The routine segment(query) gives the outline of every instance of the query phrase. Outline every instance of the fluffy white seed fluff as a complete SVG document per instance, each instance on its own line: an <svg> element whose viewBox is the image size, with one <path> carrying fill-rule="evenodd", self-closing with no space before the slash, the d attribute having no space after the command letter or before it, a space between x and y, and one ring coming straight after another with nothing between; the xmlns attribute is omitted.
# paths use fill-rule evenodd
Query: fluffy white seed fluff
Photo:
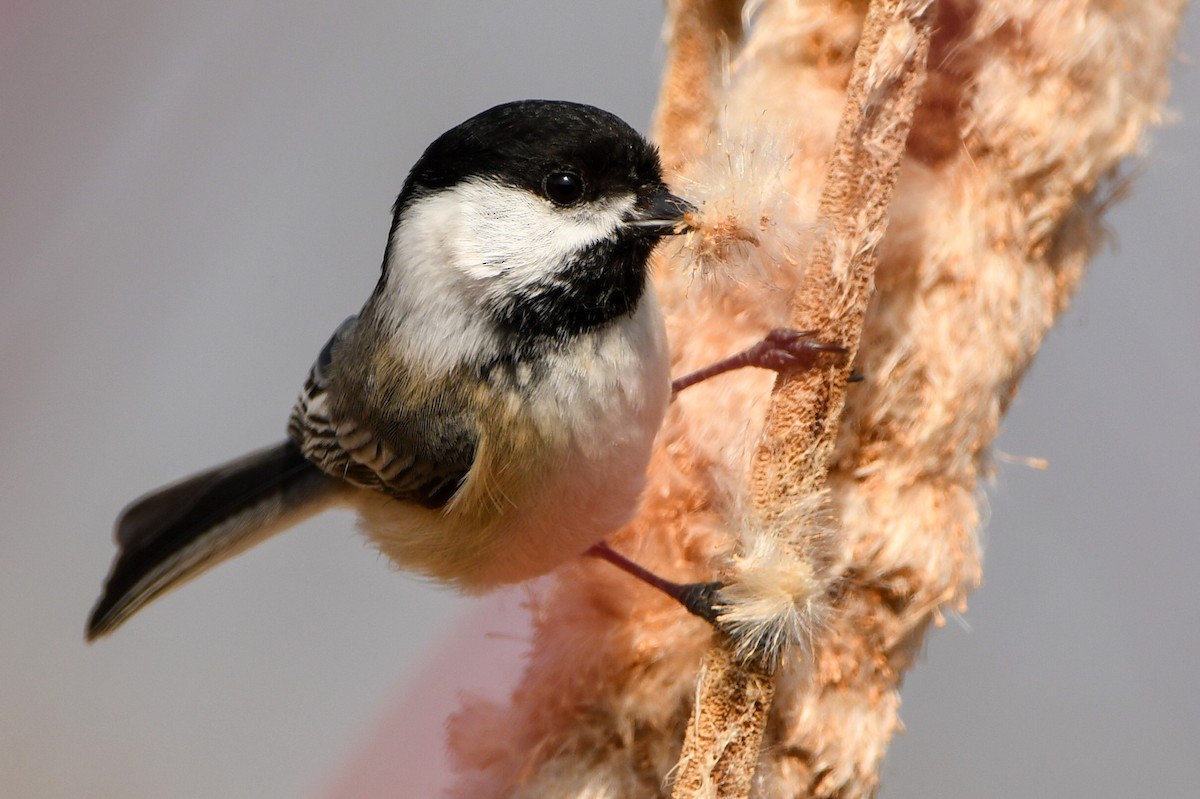
<svg viewBox="0 0 1200 799"><path fill-rule="evenodd" d="M735 658L774 667L791 652L808 650L816 628L823 624L827 610L825 599L827 585L816 564L818 554L825 549L829 533L824 494L820 494L768 519L749 509L742 515L737 550L730 559L731 577L720 593L718 625L735 641Z"/></svg>
<svg viewBox="0 0 1200 799"><path fill-rule="evenodd" d="M733 129L723 125L714 145L706 150L703 158L689 167L688 175L679 181L679 192L698 207L691 219L693 230L684 238L682 267L703 278L745 284L790 285L799 279L815 227L798 222L802 217L784 183L791 153L765 128Z"/></svg>

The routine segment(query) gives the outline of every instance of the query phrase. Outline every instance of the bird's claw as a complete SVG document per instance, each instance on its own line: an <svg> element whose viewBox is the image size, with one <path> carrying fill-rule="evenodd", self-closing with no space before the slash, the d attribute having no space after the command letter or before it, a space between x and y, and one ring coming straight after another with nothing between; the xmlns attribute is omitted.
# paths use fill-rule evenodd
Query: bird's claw
<svg viewBox="0 0 1200 799"><path fill-rule="evenodd" d="M847 354L847 348L821 341L815 337L817 331L777 328L768 332L761 341L745 352L750 365L780 372L811 368L823 354L843 355Z"/></svg>
<svg viewBox="0 0 1200 799"><path fill-rule="evenodd" d="M675 597L680 604L692 614L707 621L714 626L718 626L718 604L719 592L724 586L723 582L716 581L712 582L701 582L682 584L679 595Z"/></svg>

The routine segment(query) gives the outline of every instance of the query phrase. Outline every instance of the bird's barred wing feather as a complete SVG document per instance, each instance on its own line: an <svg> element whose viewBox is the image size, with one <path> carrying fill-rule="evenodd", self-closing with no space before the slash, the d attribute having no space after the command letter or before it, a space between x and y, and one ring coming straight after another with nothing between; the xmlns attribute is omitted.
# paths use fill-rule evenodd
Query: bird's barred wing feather
<svg viewBox="0 0 1200 799"><path fill-rule="evenodd" d="M289 437L299 446L305 457L326 473L358 486L383 492L402 500L416 502L430 508L442 507L452 496L470 468L470 459L449 457L442 459L418 456L417 447L406 446L403 440L387 440L364 419L355 419L336 414L330 395L331 387L329 373L338 343L353 330L358 321L357 317L350 317L339 326L316 360L291 415L288 428Z"/></svg>

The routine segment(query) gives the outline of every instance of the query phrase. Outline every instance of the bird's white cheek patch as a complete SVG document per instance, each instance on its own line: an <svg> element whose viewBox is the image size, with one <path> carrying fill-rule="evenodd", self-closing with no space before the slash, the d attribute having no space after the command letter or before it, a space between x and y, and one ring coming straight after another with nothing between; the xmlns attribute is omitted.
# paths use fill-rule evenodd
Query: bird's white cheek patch
<svg viewBox="0 0 1200 799"><path fill-rule="evenodd" d="M614 234L633 203L632 196L617 202L599 202L568 209L559 208L529 191L478 179L446 191L438 201L455 206L455 214L439 215L442 219L454 218L454 230L443 238L449 252L451 268L489 296L519 291L526 286L554 280L577 253Z"/></svg>
<svg viewBox="0 0 1200 799"><path fill-rule="evenodd" d="M563 268L581 251L615 233L634 205L634 195L562 209L529 191L484 180L474 180L419 198L408 207L394 237L387 274L391 321L395 330L406 330L405 354L417 353L434 375L442 372L469 358L476 357L493 349L493 333L481 309L499 299L524 294L529 288L567 279Z"/></svg>

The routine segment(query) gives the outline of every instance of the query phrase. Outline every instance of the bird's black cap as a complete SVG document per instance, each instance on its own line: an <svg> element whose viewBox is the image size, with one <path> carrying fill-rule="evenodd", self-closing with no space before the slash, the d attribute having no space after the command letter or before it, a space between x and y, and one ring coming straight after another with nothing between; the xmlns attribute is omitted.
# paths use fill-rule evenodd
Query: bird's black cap
<svg viewBox="0 0 1200 799"><path fill-rule="evenodd" d="M594 106L564 101L526 100L502 104L488 109L442 134L427 148L410 173L394 209L398 214L410 201L426 192L451 187L470 177L481 177L538 192L548 171L567 170L583 176L586 200L593 200L608 191L648 191L660 189L663 177L657 149L620 118Z"/></svg>

